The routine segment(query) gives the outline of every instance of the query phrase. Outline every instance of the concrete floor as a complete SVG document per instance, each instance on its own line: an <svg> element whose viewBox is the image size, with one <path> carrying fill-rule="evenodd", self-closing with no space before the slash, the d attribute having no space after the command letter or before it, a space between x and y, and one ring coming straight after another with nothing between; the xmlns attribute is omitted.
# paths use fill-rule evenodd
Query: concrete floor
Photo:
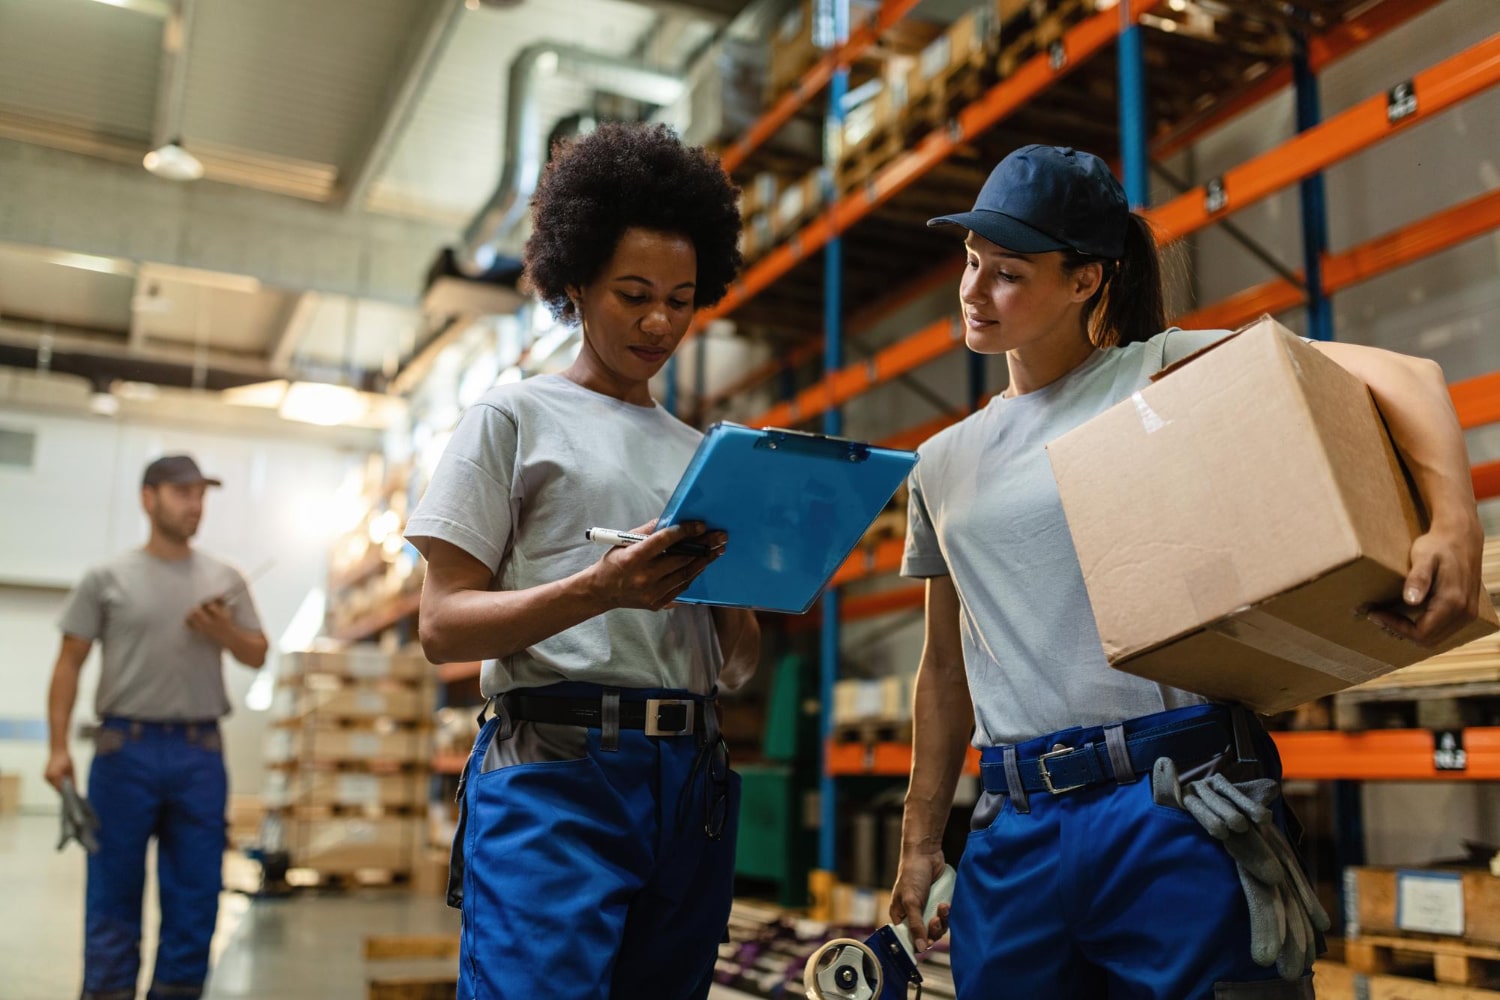
<svg viewBox="0 0 1500 1000"><path fill-rule="evenodd" d="M366 964L362 956L363 939L370 934L458 934L459 915L436 897L424 897L400 890L365 890L339 895L300 894L289 899L254 900L233 891L223 894L213 948L214 967L204 1000L366 1000ZM83 852L74 844L61 854L54 850L58 823L53 815L0 816L0 996L8 1000L74 1000L80 990L84 883ZM156 901L148 878L141 990L148 985L156 934ZM437 971L431 963L381 963L387 973ZM715 986L709 1000L741 1000L747 995ZM248 861L229 855L232 881Z"/></svg>

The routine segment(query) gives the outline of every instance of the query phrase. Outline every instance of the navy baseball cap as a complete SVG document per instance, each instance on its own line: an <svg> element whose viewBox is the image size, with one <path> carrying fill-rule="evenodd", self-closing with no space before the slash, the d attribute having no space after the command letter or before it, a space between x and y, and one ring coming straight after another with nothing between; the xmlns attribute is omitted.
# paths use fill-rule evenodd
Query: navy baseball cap
<svg viewBox="0 0 1500 1000"><path fill-rule="evenodd" d="M159 458L149 464L143 473L142 486L155 486L163 483L190 484L202 483L217 487L222 485L221 480L203 475L193 458L187 455L172 455Z"/></svg>
<svg viewBox="0 0 1500 1000"><path fill-rule="evenodd" d="M961 227L1015 253L1040 253L1067 249L1114 260L1122 257L1130 210L1123 188L1099 156L1069 148L1033 144L1014 150L994 168L980 191L972 211L938 217L927 221L930 227L949 225Z"/></svg>

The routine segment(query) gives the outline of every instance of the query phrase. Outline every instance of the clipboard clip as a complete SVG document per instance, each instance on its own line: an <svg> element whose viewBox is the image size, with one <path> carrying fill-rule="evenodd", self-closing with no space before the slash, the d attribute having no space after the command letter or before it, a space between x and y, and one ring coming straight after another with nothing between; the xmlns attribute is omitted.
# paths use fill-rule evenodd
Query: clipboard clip
<svg viewBox="0 0 1500 1000"><path fill-rule="evenodd" d="M842 458L853 463L865 462L870 456L869 444L848 439L783 428L764 428L764 436L755 442L754 449L784 450L832 458Z"/></svg>

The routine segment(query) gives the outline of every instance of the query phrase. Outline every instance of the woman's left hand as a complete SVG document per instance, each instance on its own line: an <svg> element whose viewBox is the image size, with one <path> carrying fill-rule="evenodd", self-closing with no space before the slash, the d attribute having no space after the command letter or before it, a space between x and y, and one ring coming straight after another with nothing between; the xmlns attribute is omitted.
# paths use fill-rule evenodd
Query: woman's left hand
<svg viewBox="0 0 1500 1000"><path fill-rule="evenodd" d="M1479 595L1484 534L1477 520L1455 525L1436 525L1414 541L1411 551L1411 567L1403 588L1403 601L1412 614L1403 614L1398 610L1371 610L1370 616L1389 631L1423 646L1435 645L1445 640L1478 617Z"/></svg>

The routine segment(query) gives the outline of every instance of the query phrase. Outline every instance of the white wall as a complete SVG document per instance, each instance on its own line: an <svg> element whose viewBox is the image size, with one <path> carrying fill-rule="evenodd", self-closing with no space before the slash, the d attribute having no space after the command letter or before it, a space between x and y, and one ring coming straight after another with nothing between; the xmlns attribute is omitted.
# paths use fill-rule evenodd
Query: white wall
<svg viewBox="0 0 1500 1000"><path fill-rule="evenodd" d="M0 408L0 427L37 433L35 466L26 472L0 466L0 629L7 655L0 671L0 721L45 720L46 689L58 642L55 622L67 590L89 566L144 542L148 529L137 492L141 472L149 460L164 453L190 452L206 472L224 479L224 488L210 492L196 546L251 573L273 559L275 564L250 587L273 647L309 589L323 587L335 516L331 500L346 471L361 464L364 454L321 442L315 430L248 434L126 419L106 420ZM239 792L259 791L265 714L246 710L243 699L256 673L226 658L226 677L235 711L226 724L232 787ZM22 773L25 805L50 807L55 800L39 777L45 762L45 742L0 739L0 770ZM85 669L85 687L74 719L93 719L92 694L98 667L96 650ZM86 747L79 746L76 764L86 763Z"/></svg>

